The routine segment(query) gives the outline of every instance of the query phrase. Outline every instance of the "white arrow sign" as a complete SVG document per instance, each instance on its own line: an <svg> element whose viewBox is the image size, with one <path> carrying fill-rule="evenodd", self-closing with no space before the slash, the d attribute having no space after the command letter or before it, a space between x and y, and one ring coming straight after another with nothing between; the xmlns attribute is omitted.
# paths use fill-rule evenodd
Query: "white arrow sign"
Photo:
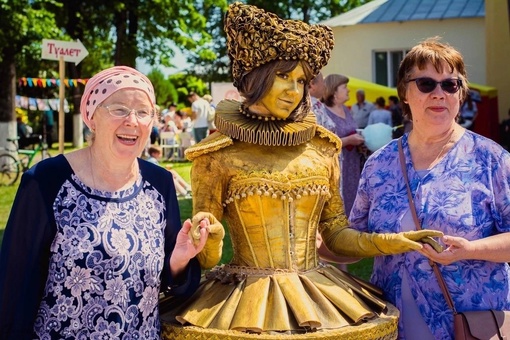
<svg viewBox="0 0 510 340"><path fill-rule="evenodd" d="M60 60L60 57L63 57L64 61L69 62L74 62L77 66L88 54L88 52L80 40L75 41L61 41L57 40L43 39L42 44L42 54L41 58L51 60Z"/></svg>

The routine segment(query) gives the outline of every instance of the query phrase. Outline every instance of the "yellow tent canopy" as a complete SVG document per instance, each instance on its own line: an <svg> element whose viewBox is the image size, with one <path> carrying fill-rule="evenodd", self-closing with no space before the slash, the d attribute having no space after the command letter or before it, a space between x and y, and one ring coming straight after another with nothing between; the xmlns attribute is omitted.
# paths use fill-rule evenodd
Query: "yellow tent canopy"
<svg viewBox="0 0 510 340"><path fill-rule="evenodd" d="M388 97L393 95L397 97L397 92L396 88L392 88L367 81L363 80L357 78L349 77L349 82L347 86L350 91L349 94L349 100L344 104L350 107L356 103L356 91L362 88L365 92L365 99L370 102L375 103L375 100L379 97L384 97L387 106L388 102Z"/></svg>
<svg viewBox="0 0 510 340"><path fill-rule="evenodd" d="M472 83L469 83L469 88L475 90L479 92L481 96L485 96L489 98L497 97L498 93L497 88L489 86Z"/></svg>

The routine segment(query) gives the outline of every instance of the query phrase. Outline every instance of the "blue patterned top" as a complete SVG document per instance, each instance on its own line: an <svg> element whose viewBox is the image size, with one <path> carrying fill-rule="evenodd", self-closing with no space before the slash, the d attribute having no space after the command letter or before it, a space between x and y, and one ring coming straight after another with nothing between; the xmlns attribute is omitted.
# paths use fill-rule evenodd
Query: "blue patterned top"
<svg viewBox="0 0 510 340"><path fill-rule="evenodd" d="M474 240L510 231L510 154L495 142L468 130L437 165L421 178L413 166L408 144L408 133L402 139L408 174L418 216L423 228L441 230L447 235L460 236L470 240ZM400 232L404 229L401 223L409 205L398 154L396 139L383 148L375 152L367 161L362 174L358 193L350 217L351 226L360 231L384 233L389 232ZM446 303L427 258L415 251L403 254L376 257L371 281L383 289L386 299L402 310L401 282L405 268L409 274L409 284L421 314L436 339L453 339L453 314ZM499 310L510 309L510 272L508 264L476 260L462 260L446 266L439 265L458 311L495 309ZM407 338L400 323L399 336L403 339Z"/></svg>
<svg viewBox="0 0 510 340"><path fill-rule="evenodd" d="M0 339L13 339L37 338L46 339L159 339L160 329L158 303L160 288L182 284L172 293L189 295L196 289L200 275L198 261L192 261L183 282L177 282L170 276L169 259L181 224L176 196L171 174L161 167L139 160L140 174L135 184L128 189L116 192L97 191L85 185L76 177L63 155L39 164L24 176L17 195L6 230L0 260L0 290L10 296L2 296L0 302ZM30 236L25 243L19 238L22 234ZM41 218L26 217L34 213ZM60 179L54 184L51 177ZM23 269L14 272L13 266Z"/></svg>

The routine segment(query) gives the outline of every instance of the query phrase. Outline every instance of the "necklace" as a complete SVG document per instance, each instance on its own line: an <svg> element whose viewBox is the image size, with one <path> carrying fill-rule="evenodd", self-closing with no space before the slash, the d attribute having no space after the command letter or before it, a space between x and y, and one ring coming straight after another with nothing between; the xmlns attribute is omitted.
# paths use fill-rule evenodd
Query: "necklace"
<svg viewBox="0 0 510 340"><path fill-rule="evenodd" d="M95 178L93 168L93 160L91 148L89 146L89 154L90 160L89 164L91 176L92 177L93 187L95 189L97 189L95 181Z"/></svg>
<svg viewBox="0 0 510 340"><path fill-rule="evenodd" d="M439 159L442 155L448 145L454 141L454 135L455 129L451 129L453 130L450 132L448 141L443 145L440 151L435 158L430 164L429 168L432 168L439 160Z"/></svg>

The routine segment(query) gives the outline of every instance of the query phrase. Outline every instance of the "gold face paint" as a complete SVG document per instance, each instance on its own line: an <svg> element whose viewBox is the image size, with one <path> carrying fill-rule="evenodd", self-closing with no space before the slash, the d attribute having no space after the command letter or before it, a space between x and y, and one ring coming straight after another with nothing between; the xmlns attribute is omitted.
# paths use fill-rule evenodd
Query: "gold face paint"
<svg viewBox="0 0 510 340"><path fill-rule="evenodd" d="M250 107L250 110L255 113L265 116L272 116L277 118L286 119L299 104L303 97L305 88L306 78L304 71L300 63L298 64L295 69L287 73L277 73L273 85L269 91L261 100Z"/></svg>

